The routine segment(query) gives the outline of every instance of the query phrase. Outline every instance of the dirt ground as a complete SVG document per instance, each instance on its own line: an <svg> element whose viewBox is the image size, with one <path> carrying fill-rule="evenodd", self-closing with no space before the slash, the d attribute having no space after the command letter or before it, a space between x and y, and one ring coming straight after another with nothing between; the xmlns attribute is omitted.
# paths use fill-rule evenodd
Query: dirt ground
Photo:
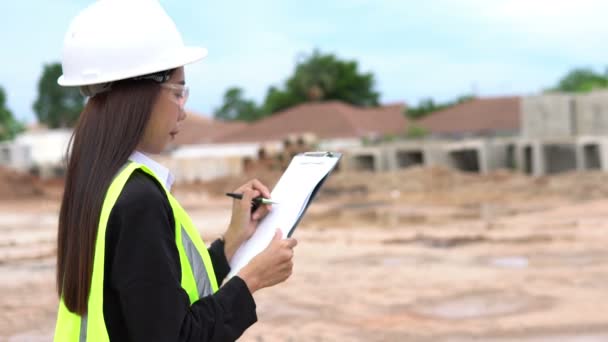
<svg viewBox="0 0 608 342"><path fill-rule="evenodd" d="M420 341L459 342L463 341L582 342L608 341L608 173L574 173L538 178L502 171L483 176L438 169L413 168L393 173L334 173L310 208L295 234L300 243L296 250L294 275L285 283L256 293L258 322L245 333L240 341ZM50 341L53 335L57 302L54 287L55 237L60 185L56 182L36 187L31 193L17 196L6 185L0 188L0 341ZM176 186L175 193L198 226L205 241L211 242L228 225L230 202L221 193L232 190L248 177ZM277 173L258 176L268 184L275 184Z"/></svg>

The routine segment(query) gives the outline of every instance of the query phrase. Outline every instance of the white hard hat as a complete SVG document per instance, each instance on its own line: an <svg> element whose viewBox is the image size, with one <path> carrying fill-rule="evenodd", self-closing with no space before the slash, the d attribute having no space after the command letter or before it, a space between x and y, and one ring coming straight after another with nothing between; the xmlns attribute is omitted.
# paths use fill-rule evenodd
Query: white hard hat
<svg viewBox="0 0 608 342"><path fill-rule="evenodd" d="M82 86L105 83L149 74L182 66L204 58L207 54L207 49L196 47L186 47L174 23L161 6L157 0L98 0L75 17L71 24L65 37L62 58L63 75L57 80L61 86Z"/></svg>

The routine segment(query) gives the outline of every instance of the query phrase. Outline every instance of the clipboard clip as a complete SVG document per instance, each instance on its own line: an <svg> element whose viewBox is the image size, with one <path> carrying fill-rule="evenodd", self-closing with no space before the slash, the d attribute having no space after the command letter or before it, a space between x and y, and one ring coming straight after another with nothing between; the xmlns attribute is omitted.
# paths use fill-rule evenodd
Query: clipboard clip
<svg viewBox="0 0 608 342"><path fill-rule="evenodd" d="M305 152L304 154L305 156L320 157L334 157L334 155L332 152L326 151L322 151L320 152Z"/></svg>

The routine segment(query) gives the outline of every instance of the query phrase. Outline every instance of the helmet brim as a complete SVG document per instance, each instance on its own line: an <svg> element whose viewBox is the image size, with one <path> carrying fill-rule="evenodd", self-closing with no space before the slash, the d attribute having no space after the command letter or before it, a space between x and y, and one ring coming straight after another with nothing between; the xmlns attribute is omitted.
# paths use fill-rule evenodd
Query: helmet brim
<svg viewBox="0 0 608 342"><path fill-rule="evenodd" d="M103 77L92 77L87 79L79 78L67 78L63 75L59 77L57 81L60 86L81 86L112 82L132 78L166 70L174 69L180 67L196 62L204 58L208 55L207 49L199 47L190 47L186 46L174 52L174 53L162 62L155 65L147 65L130 72L110 74Z"/></svg>

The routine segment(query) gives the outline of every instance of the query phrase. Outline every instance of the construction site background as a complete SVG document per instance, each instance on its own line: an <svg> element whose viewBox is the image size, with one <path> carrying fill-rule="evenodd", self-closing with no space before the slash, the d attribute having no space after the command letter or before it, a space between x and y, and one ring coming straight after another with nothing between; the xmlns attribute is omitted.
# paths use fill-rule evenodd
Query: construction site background
<svg viewBox="0 0 608 342"><path fill-rule="evenodd" d="M298 154L317 150L318 142L314 134L309 133L298 135L290 135L283 140L280 150L274 146L269 144L261 146L258 150L256 158L247 157L243 158L243 172L248 175L260 172L264 172L281 170L285 170L294 156Z"/></svg>
<svg viewBox="0 0 608 342"><path fill-rule="evenodd" d="M503 170L482 174L461 172L440 167L412 167L391 172L353 172L341 170L332 174L311 206L295 234L300 243L296 251L294 275L289 281L273 289L256 294L259 321L239 340L246 341L488 341L492 342L517 341L608 341L608 319L600 313L608 311L608 221L608 174L601 172L575 172L539 177ZM0 168L0 273L2 277L0 308L0 341L48 341L52 339L57 307L57 298L54 286L57 218L63 183L61 179L42 180ZM176 184L173 191L190 214L206 242L211 242L224 231L230 214L230 200L223 195L254 176L272 187L283 172L275 166L260 167L247 174L208 181Z"/></svg>

